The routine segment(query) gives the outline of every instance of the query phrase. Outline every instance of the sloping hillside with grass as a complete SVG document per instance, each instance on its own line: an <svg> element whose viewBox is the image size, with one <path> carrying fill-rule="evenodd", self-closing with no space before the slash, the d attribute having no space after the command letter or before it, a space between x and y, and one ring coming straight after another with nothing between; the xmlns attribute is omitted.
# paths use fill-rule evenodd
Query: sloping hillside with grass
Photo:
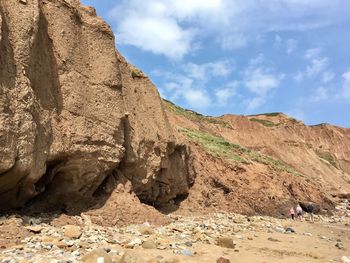
<svg viewBox="0 0 350 263"><path fill-rule="evenodd" d="M164 101L167 116L174 129L178 131L178 135L191 146L197 178L189 197L193 202L202 203L206 206L211 205L205 199L216 200L212 203L230 210L230 204L234 199L237 203L237 209L249 213L263 213L264 202L268 202L269 209L273 209L275 214L281 214L281 206L301 202L314 202L326 209L332 208L332 199L350 191L350 178L349 174L350 154L350 147L349 130L328 125L314 126L307 126L300 122L281 113L270 113L247 116L226 115L219 117L205 116L190 110L184 109L168 101ZM345 146L339 142L345 138ZM188 205L193 203L185 201Z"/></svg>

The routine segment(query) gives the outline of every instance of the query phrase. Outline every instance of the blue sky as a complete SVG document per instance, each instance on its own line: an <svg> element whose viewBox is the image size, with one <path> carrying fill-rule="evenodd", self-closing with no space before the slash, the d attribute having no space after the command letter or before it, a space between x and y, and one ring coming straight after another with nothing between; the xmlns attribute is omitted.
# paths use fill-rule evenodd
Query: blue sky
<svg viewBox="0 0 350 263"><path fill-rule="evenodd" d="M114 0L81 0L84 4L94 6L100 16L110 24L116 36L116 48L125 56L127 60L144 71L156 85L162 96L186 108L192 109L204 114L217 116L228 113L237 114L250 114L270 112L282 112L301 120L308 124L329 123L350 128L350 0L344 0Z"/></svg>

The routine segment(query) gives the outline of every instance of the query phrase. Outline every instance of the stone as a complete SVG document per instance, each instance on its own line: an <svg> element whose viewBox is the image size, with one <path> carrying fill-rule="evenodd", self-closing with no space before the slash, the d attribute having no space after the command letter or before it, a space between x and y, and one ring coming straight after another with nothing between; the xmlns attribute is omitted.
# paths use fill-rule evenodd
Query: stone
<svg viewBox="0 0 350 263"><path fill-rule="evenodd" d="M135 246L139 246L142 245L143 241L141 239L137 238L136 238L132 240L124 246L126 247L124 248L132 248L130 249L137 247Z"/></svg>
<svg viewBox="0 0 350 263"><path fill-rule="evenodd" d="M192 251L187 249L183 249L182 251L181 249L179 253L182 255L187 256L193 256L193 252Z"/></svg>
<svg viewBox="0 0 350 263"><path fill-rule="evenodd" d="M269 236L268 240L274 242L282 242L280 240L270 237Z"/></svg>
<svg viewBox="0 0 350 263"><path fill-rule="evenodd" d="M218 238L217 243L217 245L221 247L234 249L236 245L236 244L232 238L226 237L220 237L222 238Z"/></svg>
<svg viewBox="0 0 350 263"><path fill-rule="evenodd" d="M289 227L287 228L286 228L285 232L288 233L295 233L295 230L293 228Z"/></svg>
<svg viewBox="0 0 350 263"><path fill-rule="evenodd" d="M342 263L350 263L350 255L349 257L347 256L342 256L341 261L342 259Z"/></svg>
<svg viewBox="0 0 350 263"><path fill-rule="evenodd" d="M286 231L281 227L275 227L274 231L275 229L275 232L281 233L284 233Z"/></svg>
<svg viewBox="0 0 350 263"><path fill-rule="evenodd" d="M104 263L112 263L112 259L104 249L98 249L94 250L82 257L82 263ZM102 260L103 258L103 262Z"/></svg>
<svg viewBox="0 0 350 263"><path fill-rule="evenodd" d="M138 231L143 235L150 235L154 233L154 231L151 227L147 226L142 226L140 227L139 227Z"/></svg>
<svg viewBox="0 0 350 263"><path fill-rule="evenodd" d="M82 234L80 227L72 225L66 225L64 228L64 236L72 239L79 239Z"/></svg>
<svg viewBox="0 0 350 263"><path fill-rule="evenodd" d="M343 244L341 242L337 242L335 245L335 247L336 247L341 250L344 250L345 249Z"/></svg>
<svg viewBox="0 0 350 263"><path fill-rule="evenodd" d="M142 247L145 249L155 249L157 248L157 244L152 240L147 240L142 243Z"/></svg>
<svg viewBox="0 0 350 263"><path fill-rule="evenodd" d="M230 263L230 260L222 257L221 257L217 259L216 263Z"/></svg>
<svg viewBox="0 0 350 263"><path fill-rule="evenodd" d="M144 263L145 261L140 256L135 253L134 253L131 251L127 251L122 257L120 261L120 263Z"/></svg>
<svg viewBox="0 0 350 263"><path fill-rule="evenodd" d="M41 232L43 229L43 227L39 225L32 226L33 225L29 226L28 226L25 228L31 232L35 233L36 234L41 233Z"/></svg>
<svg viewBox="0 0 350 263"><path fill-rule="evenodd" d="M192 242L186 241L184 244L188 247L192 247Z"/></svg>

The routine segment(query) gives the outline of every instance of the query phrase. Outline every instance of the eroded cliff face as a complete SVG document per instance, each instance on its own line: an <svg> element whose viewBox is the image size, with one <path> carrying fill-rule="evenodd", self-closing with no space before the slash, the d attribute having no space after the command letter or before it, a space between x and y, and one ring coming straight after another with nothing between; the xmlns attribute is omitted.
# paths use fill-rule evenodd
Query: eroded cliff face
<svg viewBox="0 0 350 263"><path fill-rule="evenodd" d="M94 9L81 6L77 0L0 0L0 196L2 209L21 206L39 194L43 194L46 203L55 204L73 205L91 200L94 193L109 176L113 176L116 181L131 182L132 190L145 202L159 205L186 193L193 180L189 175L187 166L188 154L186 146L177 143L165 115L158 92L149 79L143 76L132 76L130 66L115 49L113 34L109 26L96 16Z"/></svg>
<svg viewBox="0 0 350 263"><path fill-rule="evenodd" d="M168 118L173 127L178 129L178 135L185 138L192 149L193 166L197 174L195 183L191 189L188 198L180 205L180 211L196 210L202 210L206 208L250 214L265 214L277 216L287 215L290 207L298 203L305 203L312 202L320 207L323 212L334 210L334 203L338 202L338 198L348 198L350 191L350 129L342 128L327 124L308 126L281 113L272 113L249 116L226 115L221 117L204 116L189 110L181 108L165 100Z"/></svg>

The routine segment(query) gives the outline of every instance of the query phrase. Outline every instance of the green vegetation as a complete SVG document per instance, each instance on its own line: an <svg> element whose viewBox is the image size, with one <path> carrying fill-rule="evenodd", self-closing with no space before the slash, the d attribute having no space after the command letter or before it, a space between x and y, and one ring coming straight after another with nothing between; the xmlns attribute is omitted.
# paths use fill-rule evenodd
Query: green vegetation
<svg viewBox="0 0 350 263"><path fill-rule="evenodd" d="M208 122L206 123L218 124L223 125L228 127L228 123L220 119L209 116L205 116L194 111L185 109L180 107L176 105L170 101L163 99L166 104L168 108L178 115L179 115L183 116L193 121Z"/></svg>
<svg viewBox="0 0 350 263"><path fill-rule="evenodd" d="M317 150L315 151L316 153L320 158L325 160L333 166L338 169L338 166L331 153L323 151Z"/></svg>
<svg viewBox="0 0 350 263"><path fill-rule="evenodd" d="M330 125L327 123L321 123L313 125L308 125L311 127L316 127L321 126Z"/></svg>
<svg viewBox="0 0 350 263"><path fill-rule="evenodd" d="M132 65L130 69L132 78L141 78L145 77L145 74L139 69L133 66Z"/></svg>
<svg viewBox="0 0 350 263"><path fill-rule="evenodd" d="M279 112L273 112L271 113L265 113L259 114L247 115L250 116L263 116L261 115L266 116L272 117L277 116L283 113Z"/></svg>
<svg viewBox="0 0 350 263"><path fill-rule="evenodd" d="M280 112L275 112L271 113L267 113L261 114L267 116L273 116L271 117L276 116L277 116L281 114Z"/></svg>
<svg viewBox="0 0 350 263"><path fill-rule="evenodd" d="M274 123L274 122L267 120L255 118L251 118L248 120L252 121L257 122L267 127L273 127L279 125Z"/></svg>
<svg viewBox="0 0 350 263"><path fill-rule="evenodd" d="M239 163L250 164L253 162L257 162L262 163L271 167L276 170L280 171L284 171L296 176L301 176L301 174L296 171L292 168L283 162L279 160L274 159L270 157L236 144L226 141L224 138L212 135L211 134L195 130L186 129L179 126L179 130L184 134L192 141L199 143L205 150L213 154L221 157L231 162L235 163Z"/></svg>

